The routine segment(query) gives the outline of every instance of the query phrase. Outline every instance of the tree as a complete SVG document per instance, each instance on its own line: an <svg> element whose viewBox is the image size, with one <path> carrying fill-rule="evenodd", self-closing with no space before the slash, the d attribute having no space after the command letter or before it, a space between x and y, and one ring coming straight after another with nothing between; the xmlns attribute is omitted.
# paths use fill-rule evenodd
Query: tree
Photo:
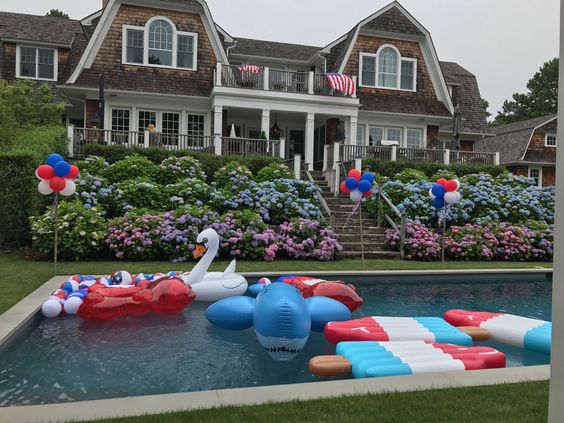
<svg viewBox="0 0 564 423"><path fill-rule="evenodd" d="M491 113L488 110L489 106L490 106L488 101L485 99L481 98L481 106L483 110L484 110L486 114L486 118L487 118L491 117Z"/></svg>
<svg viewBox="0 0 564 423"><path fill-rule="evenodd" d="M45 16L57 17L60 18L69 19L69 15L58 9L51 9Z"/></svg>
<svg viewBox="0 0 564 423"><path fill-rule="evenodd" d="M543 116L557 112L558 94L558 88L559 60L556 58L545 63L533 77L527 82L528 93L514 93L511 100L506 100L503 104L502 109L497 115L492 125L497 126Z"/></svg>

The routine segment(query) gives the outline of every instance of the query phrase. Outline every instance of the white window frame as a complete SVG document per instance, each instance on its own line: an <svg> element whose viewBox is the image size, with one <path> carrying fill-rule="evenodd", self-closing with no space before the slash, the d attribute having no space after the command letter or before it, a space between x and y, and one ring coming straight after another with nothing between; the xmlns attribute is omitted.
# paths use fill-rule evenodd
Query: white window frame
<svg viewBox="0 0 564 423"><path fill-rule="evenodd" d="M556 148L557 146L558 141L557 136L555 133L546 133L545 136L545 146L548 147L552 148ZM550 137L554 137L555 139L555 143L554 145L548 144L548 138Z"/></svg>
<svg viewBox="0 0 564 423"><path fill-rule="evenodd" d="M141 66L195 71L197 70L198 37L197 33L181 31L177 31L175 24L168 18L161 16L155 16L148 20L144 26L122 25L122 64ZM149 56L149 29L151 24L157 20L162 20L171 25L173 31L172 46L172 66L164 65L150 64L148 60ZM127 62L127 30L134 30L143 31L143 63ZM191 68L177 66L178 44L178 35L193 37L193 67Z"/></svg>
<svg viewBox="0 0 564 423"><path fill-rule="evenodd" d="M422 128L412 127L407 127L405 133L405 147L408 148L416 148L421 149L426 147L423 146L424 142L424 131ZM421 136L420 137L419 146L415 147L409 147L408 144L408 132L410 131L419 131L419 132Z"/></svg>
<svg viewBox="0 0 564 423"><path fill-rule="evenodd" d="M18 43L16 50L16 77L19 79L27 79L45 81L58 81L58 48L55 47L19 44ZM36 77L25 76L21 76L21 48L32 48L36 50ZM53 56L54 62L54 66L53 79L43 78L39 77L39 57L38 49L51 50L54 52Z"/></svg>
<svg viewBox="0 0 564 423"><path fill-rule="evenodd" d="M417 59L413 58L402 57L398 49L393 44L385 44L380 47L376 53L367 53L363 52L359 53L359 80L360 78L359 87L375 88L400 91L415 92L417 91ZM389 47L395 50L398 56L398 74L395 88L391 87L385 87L380 84L379 77L379 56L383 49ZM362 77L363 69L363 63L364 57L373 57L375 60L375 73L376 71L375 79L376 85L365 85ZM401 89L401 65L403 61L408 61L413 63L414 74L413 75L413 89Z"/></svg>
<svg viewBox="0 0 564 423"><path fill-rule="evenodd" d="M542 167L530 167L529 165L528 170L528 176L529 178L533 178L531 175L531 170L538 170L538 181L537 185L538 187L542 187Z"/></svg>

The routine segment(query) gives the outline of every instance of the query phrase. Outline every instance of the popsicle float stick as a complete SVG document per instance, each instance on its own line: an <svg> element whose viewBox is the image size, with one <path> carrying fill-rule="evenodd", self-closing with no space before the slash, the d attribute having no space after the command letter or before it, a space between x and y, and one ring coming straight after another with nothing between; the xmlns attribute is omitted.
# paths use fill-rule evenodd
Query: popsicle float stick
<svg viewBox="0 0 564 423"><path fill-rule="evenodd" d="M309 369L312 374L323 377L344 375L348 375L352 373L352 363L342 355L324 355L318 356L312 358L309 363Z"/></svg>
<svg viewBox="0 0 564 423"><path fill-rule="evenodd" d="M486 329L480 328L481 327L467 326L459 326L461 327L457 327L457 329L465 333L470 336L471 336L473 341L483 341L488 340L490 336L490 332Z"/></svg>

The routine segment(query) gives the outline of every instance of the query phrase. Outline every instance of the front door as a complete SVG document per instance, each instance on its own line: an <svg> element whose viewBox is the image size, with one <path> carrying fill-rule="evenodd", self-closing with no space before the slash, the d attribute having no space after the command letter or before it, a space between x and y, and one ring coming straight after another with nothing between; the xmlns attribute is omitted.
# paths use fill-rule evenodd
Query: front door
<svg viewBox="0 0 564 423"><path fill-rule="evenodd" d="M289 148L290 158L297 154L300 154L303 162L305 155L305 131L301 130L295 130L291 129L289 132Z"/></svg>
<svg viewBox="0 0 564 423"><path fill-rule="evenodd" d="M314 170L322 170L324 157L323 156L324 152L324 148L326 141L326 129L325 125L315 129L314 134Z"/></svg>

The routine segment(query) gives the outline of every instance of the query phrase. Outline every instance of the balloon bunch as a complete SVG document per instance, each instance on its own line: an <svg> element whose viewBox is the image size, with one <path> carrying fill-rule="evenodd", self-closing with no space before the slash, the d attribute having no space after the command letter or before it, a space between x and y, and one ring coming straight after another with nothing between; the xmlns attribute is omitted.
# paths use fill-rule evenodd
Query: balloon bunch
<svg viewBox="0 0 564 423"><path fill-rule="evenodd" d="M340 184L340 188L341 192L350 194L351 200L356 203L360 202L363 196L366 197L370 197L373 193L372 186L375 178L373 174L369 172L365 172L362 176L360 171L356 169L352 169L348 174L348 178Z"/></svg>
<svg viewBox="0 0 564 423"><path fill-rule="evenodd" d="M76 192L76 186L73 180L79 175L79 169L74 165L69 165L59 154L53 153L48 156L46 163L37 168L35 174L40 181L38 185L38 191L44 195L48 195L54 192L60 193L65 196L70 196Z"/></svg>
<svg viewBox="0 0 564 423"><path fill-rule="evenodd" d="M460 201L461 195L458 191L461 183L457 180L446 180L445 178L441 178L435 183L429 191L429 195L432 200L432 203L435 208L440 209L444 208L446 204L447 205L453 205Z"/></svg>

